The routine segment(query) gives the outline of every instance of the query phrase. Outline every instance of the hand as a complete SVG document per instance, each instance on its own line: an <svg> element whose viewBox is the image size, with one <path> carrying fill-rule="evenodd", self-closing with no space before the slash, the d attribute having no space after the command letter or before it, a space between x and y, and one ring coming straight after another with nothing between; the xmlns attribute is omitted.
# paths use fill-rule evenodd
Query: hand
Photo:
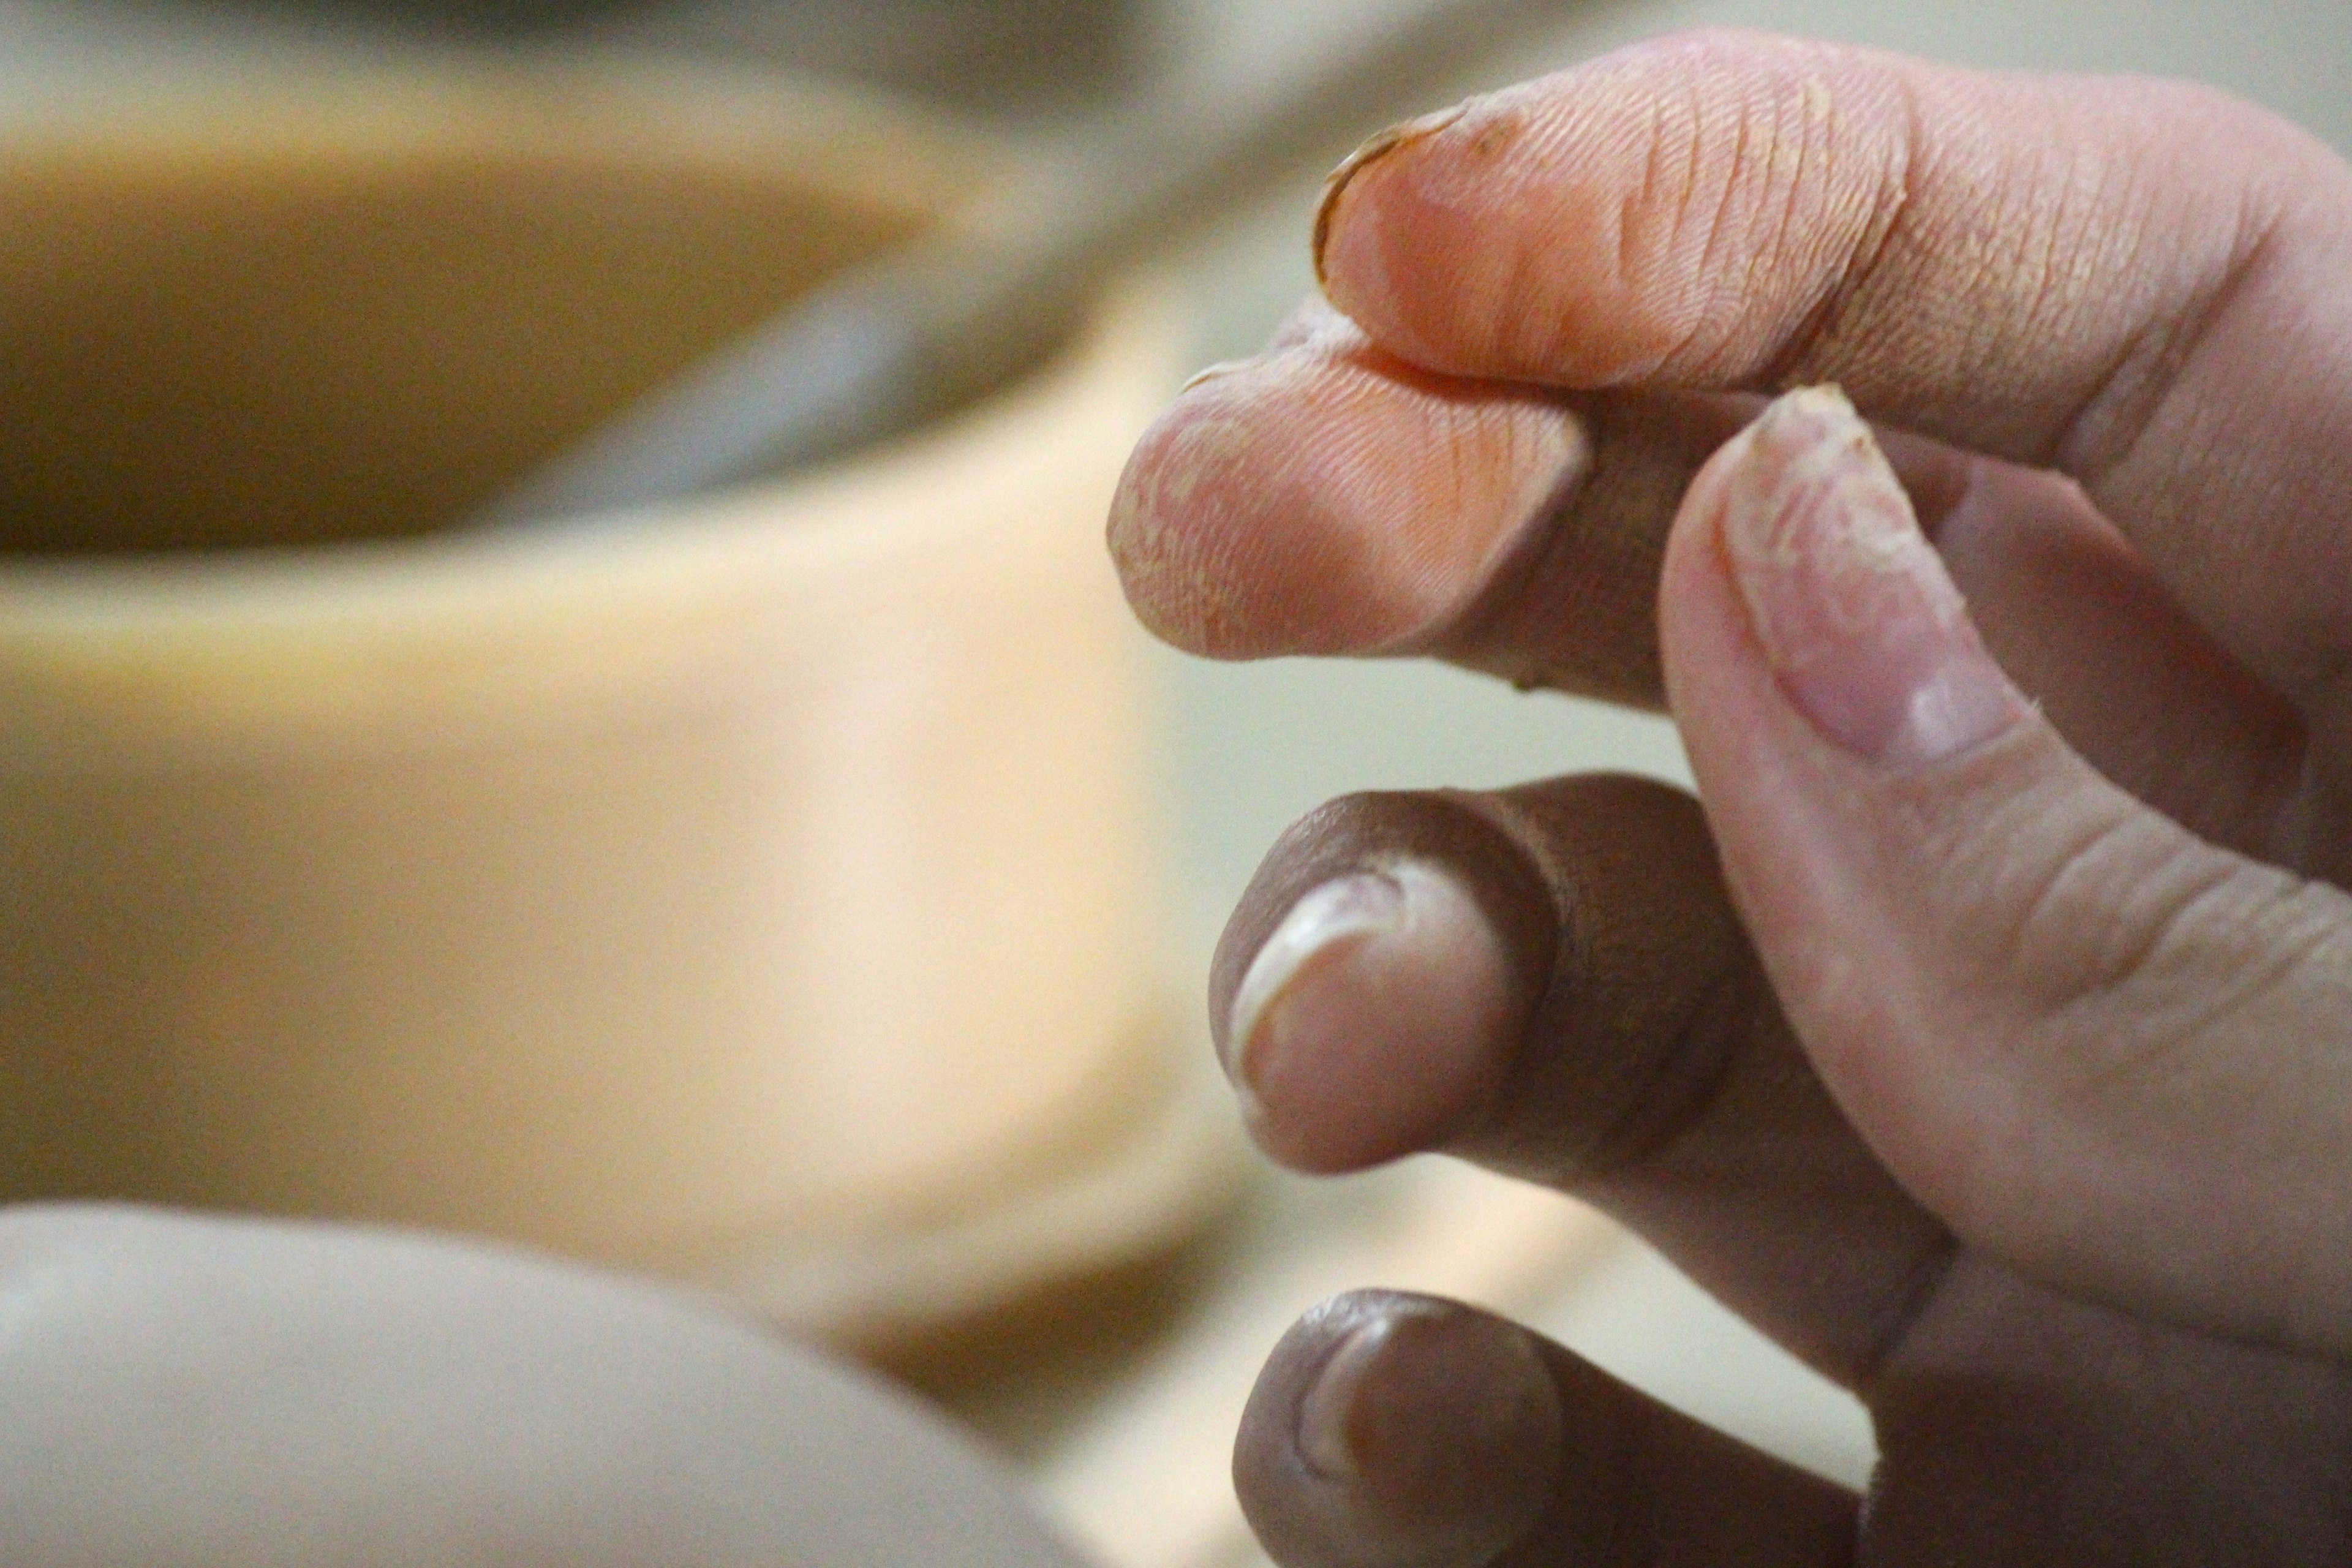
<svg viewBox="0 0 2352 1568"><path fill-rule="evenodd" d="M1702 1428L1512 1326L1448 1304L1366 1293L1311 1314L1276 1350L1244 1425L1235 1478L1261 1537L1286 1564L2352 1563L2352 171L2290 127L2213 93L2176 84L1979 75L1765 37L1707 34L1654 42L1390 132L1335 175L1317 231L1325 291L1260 358L1199 381L1142 442L1113 513L1111 542L1137 610L1161 636L1206 655L1432 654L1532 685L1668 708L1681 724L1703 803L1624 778L1568 778L1503 793L1355 796L1310 816L1278 844L1229 926L1212 986L1221 1046L1260 1142L1297 1167L1336 1172L1440 1148L1604 1206L1871 1410L1884 1458L1869 1504Z"/></svg>

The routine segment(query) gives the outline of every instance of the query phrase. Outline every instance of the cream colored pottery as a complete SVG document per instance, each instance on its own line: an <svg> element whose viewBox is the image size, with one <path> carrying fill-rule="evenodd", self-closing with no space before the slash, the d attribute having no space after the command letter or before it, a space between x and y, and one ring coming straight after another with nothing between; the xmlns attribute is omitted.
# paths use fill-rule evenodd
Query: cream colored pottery
<svg viewBox="0 0 2352 1568"><path fill-rule="evenodd" d="M341 1226L168 1216L121 1207L57 1205L0 1211L0 1560L13 1568L1085 1568L1002 1468L914 1400L674 1290L478 1245Z"/></svg>
<svg viewBox="0 0 2352 1568"><path fill-rule="evenodd" d="M1134 638L1098 540L1116 467L1169 379L1169 337L1144 295L1110 310L1035 378L938 429L815 475L663 511L501 536L434 531L536 459L835 267L961 210L987 165L835 96L600 75L224 94L0 147L0 1197L100 1196L447 1227L725 1286L839 1338L917 1326L1165 1240L1202 1210L1230 1145L1193 1099L1153 984L1152 858Z"/></svg>

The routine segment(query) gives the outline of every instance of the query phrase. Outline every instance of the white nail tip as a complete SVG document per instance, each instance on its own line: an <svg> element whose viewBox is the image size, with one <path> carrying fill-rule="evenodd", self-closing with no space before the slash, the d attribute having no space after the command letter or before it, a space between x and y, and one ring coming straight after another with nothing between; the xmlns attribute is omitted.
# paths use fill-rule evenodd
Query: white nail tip
<svg viewBox="0 0 2352 1568"><path fill-rule="evenodd" d="M1354 1329L1333 1352L1302 1400L1297 1430L1298 1449L1311 1470L1328 1480L1346 1480L1356 1476L1359 1467L1349 1432L1349 1415L1364 1376L1380 1355L1396 1325L1393 1317L1374 1318Z"/></svg>
<svg viewBox="0 0 2352 1568"><path fill-rule="evenodd" d="M1366 870L1319 886L1299 900L1256 953L1235 995L1227 1039L1227 1067L1237 1081L1247 1087L1252 1039L1268 1007L1313 957L1339 943L1395 930L1405 919L1406 892L1396 878Z"/></svg>
<svg viewBox="0 0 2352 1568"><path fill-rule="evenodd" d="M1179 390L1180 397L1206 383L1235 374L1247 368L1252 362L1236 360L1213 363L1201 369L1185 381Z"/></svg>

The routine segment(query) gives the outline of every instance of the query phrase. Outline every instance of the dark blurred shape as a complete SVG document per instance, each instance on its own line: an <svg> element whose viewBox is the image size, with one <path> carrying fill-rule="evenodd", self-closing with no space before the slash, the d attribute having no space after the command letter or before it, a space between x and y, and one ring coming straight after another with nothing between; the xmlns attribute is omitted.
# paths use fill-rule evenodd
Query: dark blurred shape
<svg viewBox="0 0 2352 1568"><path fill-rule="evenodd" d="M222 13L294 16L331 22L359 22L426 30L437 35L469 34L489 38L520 38L578 26L646 7L644 0L189 0L189 9Z"/></svg>
<svg viewBox="0 0 2352 1568"><path fill-rule="evenodd" d="M422 533L462 514L845 268L905 241L923 226L911 184L879 173L886 158L921 167L897 142L858 135L829 99L793 111L791 95L762 89L737 112L762 112L778 144L797 126L819 165L789 171L751 163L664 126L645 91L596 90L586 81L458 102L431 93L385 99L372 135L323 117L306 137L282 134L300 115L283 106L0 147L0 552L63 554L236 547Z"/></svg>
<svg viewBox="0 0 2352 1568"><path fill-rule="evenodd" d="M1143 58L1150 0L180 0L186 7L225 14L274 15L492 43L560 43L567 35L645 45L875 83L982 114L1083 104L1130 84Z"/></svg>
<svg viewBox="0 0 2352 1568"><path fill-rule="evenodd" d="M632 14L632 21L651 37L820 73L845 75L918 93L968 110L994 113L1009 108L1082 102L1130 84L1146 59L1150 30L1143 0L675 0ZM343 0L347 3L457 5L470 0ZM565 0L493 0L498 4L562 4Z"/></svg>

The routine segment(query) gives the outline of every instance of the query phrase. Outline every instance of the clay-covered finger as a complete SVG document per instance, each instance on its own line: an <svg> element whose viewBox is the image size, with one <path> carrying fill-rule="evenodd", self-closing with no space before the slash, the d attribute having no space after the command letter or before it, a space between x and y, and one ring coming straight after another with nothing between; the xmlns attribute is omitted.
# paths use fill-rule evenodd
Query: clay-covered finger
<svg viewBox="0 0 2352 1568"><path fill-rule="evenodd" d="M1656 39L1384 135L1336 177L1318 229L1326 290L1382 348L1435 373L1570 388L1749 390L1840 382L1865 416L1993 456L2074 473L2208 628L2268 682L2307 700L2336 694L2352 543L2307 521L2352 509L2352 479L2338 458L2352 432L2352 321L2339 261L2352 237L2352 170L2313 138L2250 106L2189 84L1964 71L1863 49L1736 32Z"/></svg>
<svg viewBox="0 0 2352 1568"><path fill-rule="evenodd" d="M1307 817L1276 844L1230 923L1213 972L1212 1020L1256 1138L1281 1161L1313 1171L1351 1170L1422 1150L1444 1150L1580 1194L1631 1223L1691 1275L1802 1358L1849 1384L1864 1382L1949 1259L1948 1232L1894 1184L1836 1110L1790 1036L1727 899L1697 804L1679 792L1643 780L1592 775L1498 794L1431 793L1348 796Z"/></svg>
<svg viewBox="0 0 2352 1568"><path fill-rule="evenodd" d="M1745 421L1745 404L1668 398L1586 407L1539 389L1433 376L1372 347L1354 326L1319 304L1302 309L1263 356L1206 371L1139 443L1113 506L1109 541L1131 603L1153 631L1186 650L1232 659L1297 654L1440 653L1521 681L1653 706L1661 700L1654 603L1666 528L1692 473Z"/></svg>
<svg viewBox="0 0 2352 1568"><path fill-rule="evenodd" d="M1276 1348L1249 1402L1234 1455L1235 1487L1259 1539L1282 1568L1514 1568L1538 1564L1622 1568L1687 1563L1730 1568L1831 1568L1852 1561L1858 1506L1851 1493L1752 1450L1656 1403L1564 1351L1502 1320L1436 1299L1367 1290L1339 1298L1309 1313Z"/></svg>
<svg viewBox="0 0 2352 1568"><path fill-rule="evenodd" d="M1129 466L1110 537L1135 607L1162 635L1190 649L1234 658L1286 654L1430 653L1517 682L1653 708L1662 701L1655 604L1665 539L1690 479L1757 409L1755 400L1734 396L1608 395L1566 398L1537 389L1460 383L1423 373L1380 351L1325 305L1298 311L1265 356L1213 370L1160 419ZM2302 721L2197 626L2141 557L2072 483L1890 431L1881 439L1998 658L2085 755L2125 786L2205 835L2251 849L2271 842L2303 767Z"/></svg>

